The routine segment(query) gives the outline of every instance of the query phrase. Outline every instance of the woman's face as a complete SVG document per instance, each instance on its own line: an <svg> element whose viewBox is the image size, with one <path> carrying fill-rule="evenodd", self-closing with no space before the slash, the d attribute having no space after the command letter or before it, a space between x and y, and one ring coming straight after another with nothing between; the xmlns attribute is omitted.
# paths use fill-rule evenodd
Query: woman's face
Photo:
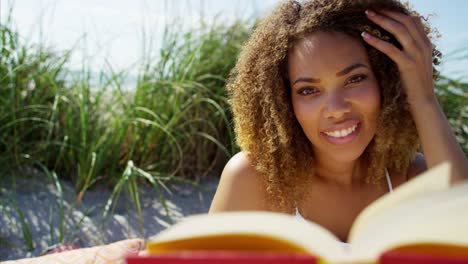
<svg viewBox="0 0 468 264"><path fill-rule="evenodd" d="M298 42L288 54L288 73L291 89L291 97L295 115L307 137L313 145L314 153L317 157L337 161L351 161L359 158L376 133L376 124L380 109L380 95L378 83L371 69L367 54L362 43L342 33L334 32L317 32Z"/></svg>

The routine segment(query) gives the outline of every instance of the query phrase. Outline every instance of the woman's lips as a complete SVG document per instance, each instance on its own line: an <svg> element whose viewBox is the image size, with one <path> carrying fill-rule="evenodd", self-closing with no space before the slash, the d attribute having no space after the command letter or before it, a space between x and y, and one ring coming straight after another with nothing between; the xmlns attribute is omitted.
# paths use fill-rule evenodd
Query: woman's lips
<svg viewBox="0 0 468 264"><path fill-rule="evenodd" d="M343 145L347 144L353 141L357 138L357 137L360 132L361 127L361 123L359 122L357 122L355 130L349 134L345 136L341 137L337 137L329 135L328 136L325 132L321 132L321 133L329 143L340 146Z"/></svg>

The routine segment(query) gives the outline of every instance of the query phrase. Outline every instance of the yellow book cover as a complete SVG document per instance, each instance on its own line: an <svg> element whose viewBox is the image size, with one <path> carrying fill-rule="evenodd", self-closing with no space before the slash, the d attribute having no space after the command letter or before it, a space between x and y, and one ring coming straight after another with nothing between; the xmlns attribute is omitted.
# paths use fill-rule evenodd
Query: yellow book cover
<svg viewBox="0 0 468 264"><path fill-rule="evenodd" d="M437 256L460 257L468 260L468 181L450 187L450 167L448 163L444 163L426 172L375 201L362 211L351 228L349 238L349 245L342 245L332 233L320 226L311 222L299 221L293 216L284 214L268 212L233 212L190 216L149 239L147 243L147 250L150 255L183 252L210 251L237 252L273 252L314 256L324 263L376 263L381 255L387 252L412 252Z"/></svg>

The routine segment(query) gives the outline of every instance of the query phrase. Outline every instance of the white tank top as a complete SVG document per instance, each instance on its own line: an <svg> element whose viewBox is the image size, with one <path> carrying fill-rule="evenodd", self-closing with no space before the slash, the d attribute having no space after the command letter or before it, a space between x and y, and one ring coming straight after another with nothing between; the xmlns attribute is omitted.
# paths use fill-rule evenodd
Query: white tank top
<svg viewBox="0 0 468 264"><path fill-rule="evenodd" d="M389 192L393 192L393 189L391 180L387 170L385 169L386 178L389 190ZM296 219L298 219L300 221L306 221L305 219L300 213L297 207L296 208L296 215L295 213ZM350 244L345 242L337 241L340 245L342 245L345 250L349 250L350 248Z"/></svg>

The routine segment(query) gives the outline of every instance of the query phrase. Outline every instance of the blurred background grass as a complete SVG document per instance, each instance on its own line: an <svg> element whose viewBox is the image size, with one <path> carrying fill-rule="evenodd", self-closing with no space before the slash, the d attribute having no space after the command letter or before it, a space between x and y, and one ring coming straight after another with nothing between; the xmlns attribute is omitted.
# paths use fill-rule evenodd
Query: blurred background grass
<svg viewBox="0 0 468 264"><path fill-rule="evenodd" d="M36 45L22 44L11 23L1 25L0 88L1 97L0 114L0 163L2 170L11 172L22 166L40 163L63 178L73 181L77 191L82 192L96 183L114 186L123 173L129 161L154 176L204 177L210 173L218 173L227 159L237 151L231 126L231 119L224 88L226 78L235 61L240 47L252 28L254 23L239 21L229 25L213 24L196 31L180 33L176 30L167 29L164 36L163 47L156 59L144 61L139 67L138 77L132 87L124 87L125 72L101 71L97 83L92 83L93 73L85 60L81 73L69 72L65 66L72 50L65 52L55 52Z"/></svg>
<svg viewBox="0 0 468 264"><path fill-rule="evenodd" d="M97 73L91 69L90 60L84 58L81 71L69 70L67 64L74 50L59 52L40 44L25 43L15 29L11 16L0 24L0 180L4 183L14 185L26 168L37 168L46 175L60 195L56 203L50 204L51 214L58 215L58 222L51 223L51 244L65 242L67 230L62 230L66 218L60 181L71 181L77 194L76 204L80 202L88 189L96 186L112 188L112 192L102 213L103 222L112 213L119 195L124 192L131 200L137 213L141 215L139 188L140 184L151 185L157 191L169 217L163 193L170 191L165 184L170 181L196 182L206 177L219 174L226 161L239 150L234 141L231 117L224 88L226 78L236 60L239 49L250 33L254 23L247 21L236 21L230 24L215 23L202 25L198 30L182 31L175 25L165 27L163 46L155 55L149 50L137 67L138 71L134 82L129 85L127 80L130 73L125 71L115 72L111 65ZM12 214L20 218L20 235L25 245L14 245L0 236L0 245L25 247L29 251L35 250L34 239L31 234L31 224L14 199L1 199L0 206L13 208ZM57 237L52 230L57 225L61 227Z"/></svg>

